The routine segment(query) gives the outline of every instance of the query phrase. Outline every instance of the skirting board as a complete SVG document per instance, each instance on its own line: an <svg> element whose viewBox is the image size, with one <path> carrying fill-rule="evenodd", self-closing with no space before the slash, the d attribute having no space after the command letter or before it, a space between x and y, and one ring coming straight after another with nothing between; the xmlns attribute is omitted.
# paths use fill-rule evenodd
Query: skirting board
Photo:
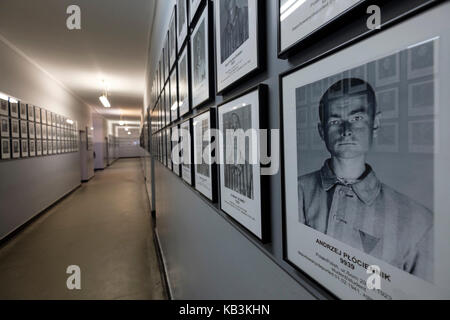
<svg viewBox="0 0 450 320"><path fill-rule="evenodd" d="M154 231L154 241L156 245L158 260L159 260L162 271L164 287L168 295L168 300L173 300L173 296L172 287L170 281L170 279L167 272L167 267L162 248L160 244L160 242L157 228L155 228Z"/></svg>

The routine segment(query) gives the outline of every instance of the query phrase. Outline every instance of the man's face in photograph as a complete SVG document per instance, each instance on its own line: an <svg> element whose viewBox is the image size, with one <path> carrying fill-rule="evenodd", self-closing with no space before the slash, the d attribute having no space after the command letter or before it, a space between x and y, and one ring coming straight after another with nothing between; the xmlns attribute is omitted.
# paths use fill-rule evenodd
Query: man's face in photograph
<svg viewBox="0 0 450 320"><path fill-rule="evenodd" d="M373 104L368 103L368 97L366 94L360 95L348 95L348 94L336 99L330 100L323 105L323 119L319 126L319 132L326 145L327 149L333 157L344 159L350 159L359 157L367 154L371 147L374 135L377 125L375 127L375 113Z"/></svg>

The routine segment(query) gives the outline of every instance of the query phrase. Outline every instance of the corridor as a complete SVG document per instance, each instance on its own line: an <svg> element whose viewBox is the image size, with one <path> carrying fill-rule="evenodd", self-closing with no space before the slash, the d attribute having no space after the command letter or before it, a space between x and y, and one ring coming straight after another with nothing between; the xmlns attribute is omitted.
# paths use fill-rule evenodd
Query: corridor
<svg viewBox="0 0 450 320"><path fill-rule="evenodd" d="M0 299L165 299L152 233L150 213L139 159L121 159L105 170L97 172L94 178L45 213L11 240L0 246ZM67 266L78 265L81 270L81 290L67 290L66 281L70 275L66 273Z"/></svg>

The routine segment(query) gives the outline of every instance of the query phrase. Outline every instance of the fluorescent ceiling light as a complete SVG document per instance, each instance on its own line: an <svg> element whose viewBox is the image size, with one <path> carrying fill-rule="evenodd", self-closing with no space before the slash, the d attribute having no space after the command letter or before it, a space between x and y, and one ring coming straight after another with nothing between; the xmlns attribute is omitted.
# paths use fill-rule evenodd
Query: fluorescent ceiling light
<svg viewBox="0 0 450 320"><path fill-rule="evenodd" d="M18 100L17 100L13 98L9 98L9 101L12 103L18 103Z"/></svg>
<svg viewBox="0 0 450 320"><path fill-rule="evenodd" d="M0 99L2 99L8 101L8 98L10 98L6 95L2 93L0 93Z"/></svg>
<svg viewBox="0 0 450 320"><path fill-rule="evenodd" d="M99 99L105 108L109 108L111 107L110 103L105 95L101 95L103 96L99 97Z"/></svg>
<svg viewBox="0 0 450 320"><path fill-rule="evenodd" d="M65 121L69 124L73 124L75 122L73 120L69 119L68 119Z"/></svg>

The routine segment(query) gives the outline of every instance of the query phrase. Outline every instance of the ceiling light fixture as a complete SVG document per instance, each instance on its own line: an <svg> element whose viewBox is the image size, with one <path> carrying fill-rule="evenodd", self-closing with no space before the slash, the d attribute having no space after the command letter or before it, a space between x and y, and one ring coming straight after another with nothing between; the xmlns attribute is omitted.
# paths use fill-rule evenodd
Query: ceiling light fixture
<svg viewBox="0 0 450 320"><path fill-rule="evenodd" d="M108 93L107 88L105 84L105 81L103 80L104 91L103 95L99 97L99 99L105 108L111 108L111 105L108 99Z"/></svg>

